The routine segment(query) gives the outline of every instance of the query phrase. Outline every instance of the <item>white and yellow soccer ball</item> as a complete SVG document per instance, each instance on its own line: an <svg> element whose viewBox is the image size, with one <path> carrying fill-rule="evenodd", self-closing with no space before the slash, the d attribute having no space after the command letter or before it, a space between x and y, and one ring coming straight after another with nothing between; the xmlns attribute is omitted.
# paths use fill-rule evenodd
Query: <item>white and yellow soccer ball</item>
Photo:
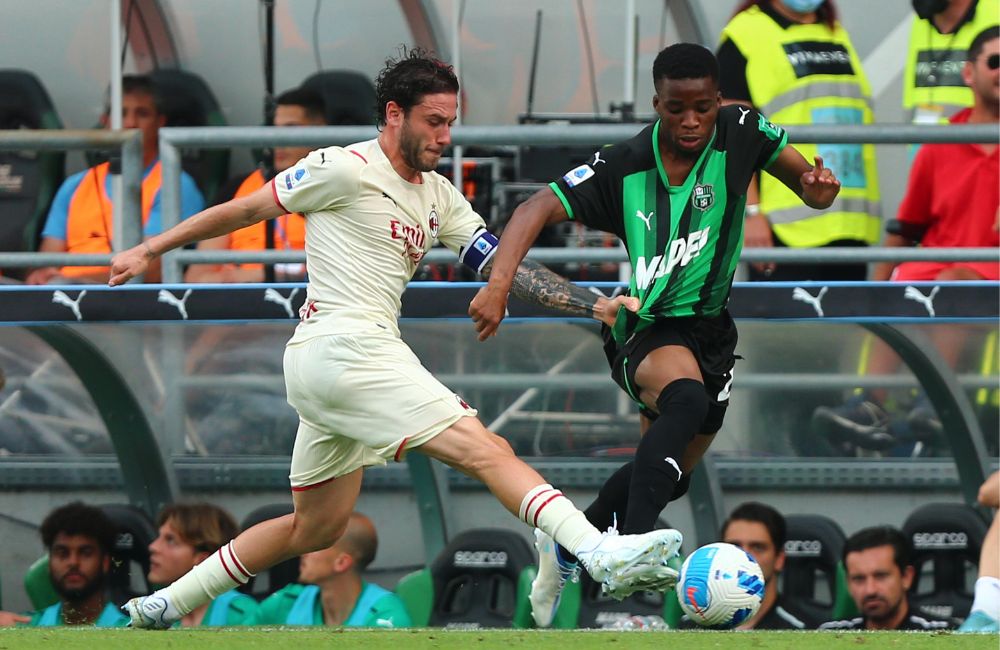
<svg viewBox="0 0 1000 650"><path fill-rule="evenodd" d="M700 547L687 557L681 569L676 588L677 596L683 611L693 622L704 627L726 629L735 627L750 618L758 611L764 595L765 585L761 569L753 557L737 546L726 543L714 543Z"/></svg>

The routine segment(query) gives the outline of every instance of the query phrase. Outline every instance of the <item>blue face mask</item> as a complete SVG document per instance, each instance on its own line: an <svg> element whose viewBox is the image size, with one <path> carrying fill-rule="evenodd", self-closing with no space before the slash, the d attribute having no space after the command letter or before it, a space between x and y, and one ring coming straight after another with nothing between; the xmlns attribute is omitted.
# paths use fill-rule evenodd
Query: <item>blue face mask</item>
<svg viewBox="0 0 1000 650"><path fill-rule="evenodd" d="M819 6L823 4L824 0L780 0L789 10L799 13L810 13L816 10Z"/></svg>

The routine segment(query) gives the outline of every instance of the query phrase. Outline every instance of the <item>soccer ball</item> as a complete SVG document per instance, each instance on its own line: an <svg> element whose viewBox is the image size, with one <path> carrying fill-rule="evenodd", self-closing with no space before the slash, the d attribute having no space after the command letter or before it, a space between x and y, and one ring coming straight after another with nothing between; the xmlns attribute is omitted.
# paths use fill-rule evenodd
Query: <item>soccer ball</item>
<svg viewBox="0 0 1000 650"><path fill-rule="evenodd" d="M681 569L676 587L676 592L681 608L688 617L700 626L723 629L734 628L754 615L759 608L764 594L765 585L761 569L753 557L737 546L726 543L713 543L699 548L686 558Z"/></svg>

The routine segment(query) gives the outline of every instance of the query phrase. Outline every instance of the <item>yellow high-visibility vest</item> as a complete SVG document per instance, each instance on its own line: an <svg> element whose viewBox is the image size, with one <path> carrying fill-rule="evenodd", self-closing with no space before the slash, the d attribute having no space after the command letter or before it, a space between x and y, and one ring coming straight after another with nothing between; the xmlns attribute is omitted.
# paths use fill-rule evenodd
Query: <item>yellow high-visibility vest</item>
<svg viewBox="0 0 1000 650"><path fill-rule="evenodd" d="M721 36L722 41L731 40L747 60L746 76L752 103L773 122L781 125L808 124L869 124L873 122L870 86L848 35L838 23L832 30L824 23L783 27L755 6L736 15L724 29ZM875 243L880 239L881 213L874 145L796 144L795 148L811 163L814 155L820 155L842 183L841 190L832 207L820 212L804 205L798 196L769 174L760 174L760 207L769 219L776 235L787 245L793 247L821 246L837 240L847 239Z"/></svg>
<svg viewBox="0 0 1000 650"><path fill-rule="evenodd" d="M973 105L973 94L963 81L961 74L969 47L976 36L989 27L997 25L1000 20L1000 0L979 0L975 8L974 18L951 34L941 34L930 21L913 17L910 35L909 46L904 73L903 104L911 121L925 123L946 122L949 117L960 110Z"/></svg>

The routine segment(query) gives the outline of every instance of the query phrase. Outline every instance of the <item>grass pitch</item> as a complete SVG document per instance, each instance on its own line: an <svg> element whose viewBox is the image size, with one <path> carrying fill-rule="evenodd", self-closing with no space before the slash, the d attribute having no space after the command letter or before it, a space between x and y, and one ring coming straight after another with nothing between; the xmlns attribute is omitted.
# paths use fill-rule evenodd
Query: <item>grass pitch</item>
<svg viewBox="0 0 1000 650"><path fill-rule="evenodd" d="M508 650L519 648L535 650L563 649L582 650L629 650L677 648L692 650L745 647L755 650L820 650L852 648L858 650L996 650L1000 644L1000 635L961 635L948 632L895 632L873 633L809 632L726 632L692 631L648 632L483 630L479 631L450 631L438 629L357 630L311 628L214 628L158 632L127 629L0 628L0 650L95 650L114 650L138 648L142 650L244 650L256 648L271 650L323 648L417 650L443 648L456 648L480 650Z"/></svg>

